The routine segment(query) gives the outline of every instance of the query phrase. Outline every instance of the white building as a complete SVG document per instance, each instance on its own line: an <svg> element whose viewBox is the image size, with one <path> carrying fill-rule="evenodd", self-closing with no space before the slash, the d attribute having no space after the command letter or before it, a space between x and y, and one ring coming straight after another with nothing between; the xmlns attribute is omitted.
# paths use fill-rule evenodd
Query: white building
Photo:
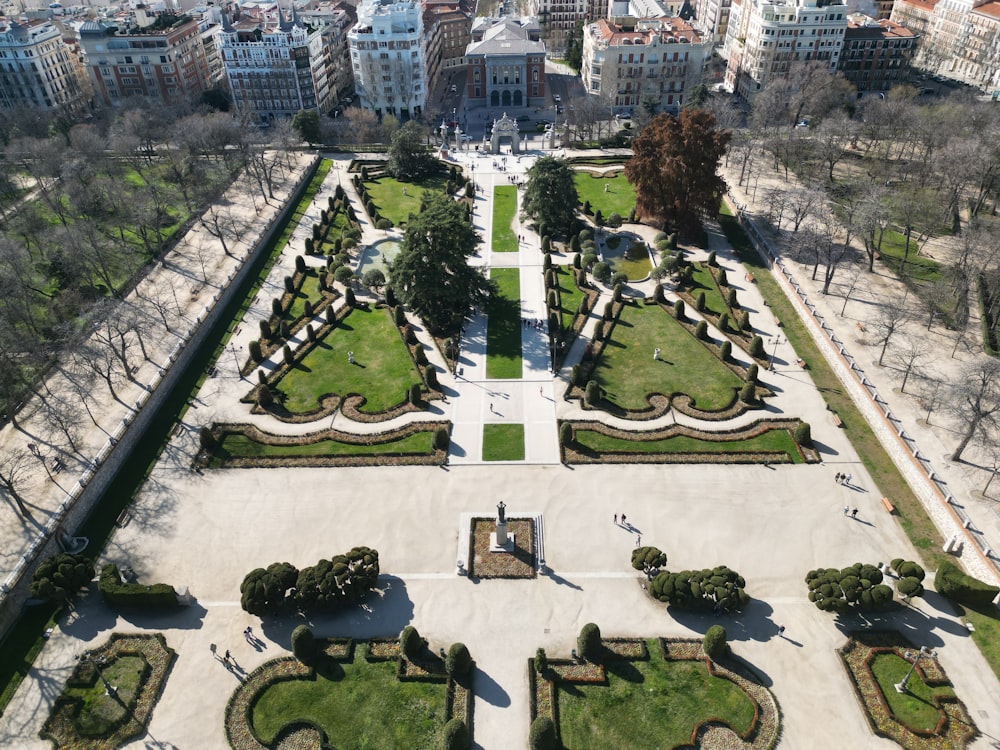
<svg viewBox="0 0 1000 750"><path fill-rule="evenodd" d="M617 113L629 112L641 104L659 112L678 112L684 102L686 93L700 82L705 63L711 53L712 43L709 38L702 38L689 23L677 17L639 19L624 16L612 22L602 19L584 27L582 77L589 93L602 96Z"/></svg>
<svg viewBox="0 0 1000 750"><path fill-rule="evenodd" d="M290 117L301 110L318 110L324 112L333 106L333 95L329 84L321 31L309 31L294 15L287 19L279 9L277 19L264 21L247 16L234 25L226 20L219 35L219 48L236 110L254 113L264 123L280 117Z"/></svg>
<svg viewBox="0 0 1000 750"><path fill-rule="evenodd" d="M822 61L832 73L836 71L847 25L848 7L843 3L821 4L822 0L733 0L723 54L728 61L726 85L748 101L773 78L785 76L796 62Z"/></svg>
<svg viewBox="0 0 1000 750"><path fill-rule="evenodd" d="M356 93L362 107L374 111L377 115L392 114L401 119L418 118L425 107L428 85L425 75L426 55L421 5L413 0L394 2L387 0L364 0L358 8L358 21L348 34Z"/></svg>
<svg viewBox="0 0 1000 750"><path fill-rule="evenodd" d="M85 86L85 75L77 57L63 40L60 30L49 21L31 20L21 23L11 21L0 24L0 109L75 107L82 104L88 90Z"/></svg>

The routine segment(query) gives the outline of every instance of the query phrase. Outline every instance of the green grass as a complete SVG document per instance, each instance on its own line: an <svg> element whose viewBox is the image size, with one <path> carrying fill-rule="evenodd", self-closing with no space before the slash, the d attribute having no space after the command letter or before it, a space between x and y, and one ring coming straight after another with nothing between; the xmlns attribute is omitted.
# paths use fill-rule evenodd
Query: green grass
<svg viewBox="0 0 1000 750"><path fill-rule="evenodd" d="M576 430L576 442L587 449L602 452L659 453L729 453L734 452L749 453L763 451L778 451L787 454L795 464L804 462L791 435L785 429L775 429L753 438L720 442L704 440L685 436L678 436L660 440L648 441L630 440L612 437L588 430Z"/></svg>
<svg viewBox="0 0 1000 750"><path fill-rule="evenodd" d="M519 245L517 236L512 226L516 211L517 201L517 188L511 185L497 186L494 190L492 227L492 252L517 252Z"/></svg>
<svg viewBox="0 0 1000 750"><path fill-rule="evenodd" d="M608 343L597 362L593 376L602 387L608 400L622 408L639 409L647 407L646 395L655 392L667 394L682 393L689 395L699 409L714 410L723 408L733 402L734 390L742 387L742 381L673 318L656 306L648 306L626 305ZM661 348L660 359L655 361L651 358L655 347Z"/></svg>
<svg viewBox="0 0 1000 750"><path fill-rule="evenodd" d="M309 353L278 381L277 387L284 395L284 407L291 412L305 412L316 408L320 397L328 393L340 394L359 393L367 399L362 411L374 413L384 411L404 401L410 386L420 380L412 361L387 309L366 309L356 308ZM348 362L348 352L354 352L355 365Z"/></svg>
<svg viewBox="0 0 1000 750"><path fill-rule="evenodd" d="M368 663L359 654L351 664L321 659L317 665L317 676L311 680L288 680L276 683L264 692L252 710L252 725L262 741L269 745L283 726L296 721L309 721L323 728L331 745L344 750L395 750L399 748L440 748L445 718L445 686L441 684L397 680L395 674L396 665L394 661Z"/></svg>
<svg viewBox="0 0 1000 750"><path fill-rule="evenodd" d="M692 661L664 661L655 641L649 641L650 661L607 661L608 685L558 684L559 718L563 750L592 750L617 747L632 750L661 750L689 743L693 731L698 724L712 717L722 720L740 733L747 731L753 723L754 707L746 693L731 681L709 675L705 663Z"/></svg>
<svg viewBox="0 0 1000 750"><path fill-rule="evenodd" d="M63 693L65 697L79 699L82 704L74 723L81 733L87 735L106 735L113 731L126 715L126 708L118 700L106 695L103 682L95 674L95 682L88 687L67 687ZM140 686L145 660L138 656L120 656L101 670L110 684L115 687L122 702L126 704L131 703Z"/></svg>
<svg viewBox="0 0 1000 750"><path fill-rule="evenodd" d="M889 230L884 235L880 250L880 254L883 262L896 273L900 276L920 282L933 282L939 279L943 269L942 264L933 259L918 255L919 249L918 243L911 237L909 252L905 265L902 266L905 248L905 238L903 234Z"/></svg>
<svg viewBox="0 0 1000 750"><path fill-rule="evenodd" d="M427 191L444 191L448 179L445 174L439 173L427 177L417 182L400 181L387 175L368 181L365 185L380 214L393 222L394 226L404 226L407 222L410 214L419 214L422 195ZM406 195L402 194L405 187Z"/></svg>
<svg viewBox="0 0 1000 750"><path fill-rule="evenodd" d="M489 277L498 286L498 294L491 297L487 305L488 320L487 341L487 378L496 379L520 378L522 376L521 319L519 276L519 268L493 268Z"/></svg>
<svg viewBox="0 0 1000 750"><path fill-rule="evenodd" d="M220 463L224 463L224 459L240 457L290 457L382 455L406 453L411 454L431 454L433 433L426 431L388 442L370 445L347 443L329 439L306 445L267 445L253 440L243 434L227 433L223 436L219 453Z"/></svg>
<svg viewBox="0 0 1000 750"><path fill-rule="evenodd" d="M349 226L346 209L342 209L337 211L332 222L329 227L325 238L321 244L317 252L328 255L333 252L336 240L341 238L343 230ZM359 210L363 211L363 208L359 207L354 210Z"/></svg>
<svg viewBox="0 0 1000 750"><path fill-rule="evenodd" d="M312 302L315 307L321 296L319 288L319 275L315 270L311 268L307 270L300 288L293 298L292 303L285 317L290 321L295 321L305 313L305 302L308 300Z"/></svg>
<svg viewBox="0 0 1000 750"><path fill-rule="evenodd" d="M630 260L626 254L629 244L619 237L613 237L609 240L619 239L617 243L606 242L605 260L610 263L614 273L620 272L625 274L630 281L637 281L645 278L652 271L652 264L648 254L637 260Z"/></svg>
<svg viewBox="0 0 1000 750"><path fill-rule="evenodd" d="M949 687L928 687L920 678L915 670L907 682L908 693L898 693L893 686L900 682L911 667L911 663L893 653L878 653L874 657L870 666L892 713L904 724L912 729L930 732L935 730L942 713L932 702L932 696L954 696L954 691Z"/></svg>
<svg viewBox="0 0 1000 750"><path fill-rule="evenodd" d="M492 424L484 424L482 455L484 461L516 461L523 460L525 456L524 435L524 424Z"/></svg>
<svg viewBox="0 0 1000 750"><path fill-rule="evenodd" d="M633 187L627 180L623 172L613 177L605 176L594 176L585 172L577 172L575 176L575 182L580 203L589 200L592 212L600 209L605 220L611 213L617 212L622 218L626 222L635 204L635 192ZM608 193L603 192L605 183L609 186Z"/></svg>
<svg viewBox="0 0 1000 750"><path fill-rule="evenodd" d="M695 300L702 291L706 296L706 308L708 312L718 315L728 310L725 301L714 280L709 269L697 262L694 266L693 284L689 291Z"/></svg>
<svg viewBox="0 0 1000 750"><path fill-rule="evenodd" d="M579 308L581 300L585 297L584 292L578 288L573 277L573 267L557 266L552 266L557 270L559 287L561 320L561 324L564 329L570 326Z"/></svg>

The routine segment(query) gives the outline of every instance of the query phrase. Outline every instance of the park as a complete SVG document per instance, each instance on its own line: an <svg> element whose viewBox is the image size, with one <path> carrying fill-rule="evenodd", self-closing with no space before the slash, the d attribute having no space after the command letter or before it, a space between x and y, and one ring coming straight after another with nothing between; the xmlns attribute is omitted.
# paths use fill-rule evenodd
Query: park
<svg viewBox="0 0 1000 750"><path fill-rule="evenodd" d="M221 332L134 498L106 522L103 547L62 559L32 584L36 597L57 600L32 665L11 688L0 721L0 741L10 747L316 748L724 748L986 748L1000 732L995 702L997 655L978 641L996 631L995 590L952 564L927 513L869 427L783 280L757 252L746 219L731 196L693 230L688 215L643 222L642 166L622 160L599 167L538 152L510 158L503 170L475 151L405 161L389 154L301 154L272 209L283 217L258 249L259 266L221 320ZM204 272L234 279L241 248Z"/></svg>

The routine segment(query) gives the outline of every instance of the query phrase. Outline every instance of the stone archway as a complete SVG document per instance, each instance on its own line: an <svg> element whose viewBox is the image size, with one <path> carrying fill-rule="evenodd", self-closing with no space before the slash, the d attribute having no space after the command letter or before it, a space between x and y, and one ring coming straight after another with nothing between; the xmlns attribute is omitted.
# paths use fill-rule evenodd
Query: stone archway
<svg viewBox="0 0 1000 750"><path fill-rule="evenodd" d="M511 95L509 90L504 90L502 94L502 106L511 106Z"/></svg>
<svg viewBox="0 0 1000 750"><path fill-rule="evenodd" d="M499 153L501 139L510 139L512 154L520 154L520 144L519 127L516 121L510 118L504 113L501 119L494 121L492 133L491 150L492 153Z"/></svg>
<svg viewBox="0 0 1000 750"><path fill-rule="evenodd" d="M500 107L500 96L498 91L493 91L490 96L490 105L493 107Z"/></svg>
<svg viewBox="0 0 1000 750"><path fill-rule="evenodd" d="M523 106L523 96L521 90L516 90L513 95L513 104L515 107L519 107Z"/></svg>

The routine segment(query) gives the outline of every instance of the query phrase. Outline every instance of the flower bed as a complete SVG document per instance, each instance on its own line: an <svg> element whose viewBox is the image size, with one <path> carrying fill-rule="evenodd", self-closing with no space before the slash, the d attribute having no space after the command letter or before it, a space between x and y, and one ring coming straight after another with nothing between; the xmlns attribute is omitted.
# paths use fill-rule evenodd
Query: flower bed
<svg viewBox="0 0 1000 750"><path fill-rule="evenodd" d="M786 453L778 451L673 452L615 451L600 451L580 446L575 439L573 445L561 445L563 461L568 464L605 463L792 463L792 458ZM565 421L573 426L574 434L588 431L624 441L643 442L664 440L676 437L686 437L707 442L720 443L749 440L773 430L787 430L791 436L801 420L795 419L760 419L744 427L721 431L708 431L677 424L650 431L634 431L614 428L598 421ZM818 452L795 443L791 438L803 461L814 462L819 460Z"/></svg>
<svg viewBox="0 0 1000 750"><path fill-rule="evenodd" d="M448 676L445 667L444 660L430 653L415 661L405 658L399 658L397 664L397 678L402 681L445 682Z"/></svg>
<svg viewBox="0 0 1000 750"><path fill-rule="evenodd" d="M885 695L885 686L880 685L871 668L874 657L881 653L893 653L905 659L905 651L917 651L901 634L890 631L853 632L849 641L838 651L861 707L874 733L892 740L907 750L959 750L980 734L963 703L953 695L932 695L931 700L940 712L940 718L935 729L930 732L908 726L892 712ZM939 662L934 657L924 656L910 677L910 683L917 679L929 686L951 686Z"/></svg>
<svg viewBox="0 0 1000 750"><path fill-rule="evenodd" d="M97 704L85 706L76 698L61 696L57 699L40 733L41 738L52 740L58 747L89 748L96 750L110 750L121 746L129 740L144 734L154 707L160 695L176 655L167 645L162 634L135 634L113 633L104 645L90 651L88 655L91 659L105 659L104 669L123 657L137 657L143 660L144 666L134 694L124 707L121 721L115 722L104 736L82 736L78 728L77 719L82 712L97 708ZM90 662L80 662L67 683L67 690L73 686L92 685L99 679L95 668ZM109 695L106 700L115 701Z"/></svg>
<svg viewBox="0 0 1000 750"><path fill-rule="evenodd" d="M373 449L371 453L362 452L346 455L329 454L268 456L264 455L221 456L199 455L200 464L240 468L259 467L264 468L294 466L442 465L447 457L447 450L432 449L427 453L379 451ZM212 426L212 432L220 446L226 434L242 435L251 441L269 446L309 446L329 440L355 446L386 446L403 439L424 433L432 433L440 428L450 429L450 422L416 422L393 430L365 435L348 434L334 429L328 429L306 435L287 436L265 433L254 425L246 424L218 423Z"/></svg>
<svg viewBox="0 0 1000 750"><path fill-rule="evenodd" d="M371 661L385 661L394 660L400 658L400 649L398 639L370 639L367 644L365 655L366 660Z"/></svg>
<svg viewBox="0 0 1000 750"><path fill-rule="evenodd" d="M490 551L490 533L495 531L495 518L474 518L471 523L470 534L470 557L468 568L470 577L479 578L534 578L538 574L536 570L534 524L532 520L524 519L507 519L508 535L514 535L515 547L511 553L495 553Z"/></svg>

